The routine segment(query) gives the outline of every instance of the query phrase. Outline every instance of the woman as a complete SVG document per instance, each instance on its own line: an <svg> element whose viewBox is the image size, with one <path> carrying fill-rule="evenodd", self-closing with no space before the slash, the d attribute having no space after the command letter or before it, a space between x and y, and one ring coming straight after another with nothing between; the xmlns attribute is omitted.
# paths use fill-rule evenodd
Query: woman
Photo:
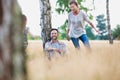
<svg viewBox="0 0 120 80"><path fill-rule="evenodd" d="M79 39L83 42L86 47L90 48L90 46L88 38L86 34L86 32L84 28L84 25L85 21L89 23L92 27L93 28L94 28L96 32L98 32L96 28L94 26L89 20L86 14L81 11L78 6L78 4L76 1L72 1L69 3L71 11L68 16L68 20L67 33L67 38L69 41L69 36L72 41L75 47L75 48L79 49L80 47L79 43Z"/></svg>

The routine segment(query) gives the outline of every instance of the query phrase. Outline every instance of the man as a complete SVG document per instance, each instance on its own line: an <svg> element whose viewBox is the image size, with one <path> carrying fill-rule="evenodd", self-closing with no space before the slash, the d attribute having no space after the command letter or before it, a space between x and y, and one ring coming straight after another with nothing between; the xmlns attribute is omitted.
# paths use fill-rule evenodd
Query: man
<svg viewBox="0 0 120 80"><path fill-rule="evenodd" d="M80 49L79 40L81 40L87 48L90 48L90 46L88 38L85 31L84 25L85 21L89 23L90 24L93 29L94 27L94 29L97 33L98 31L91 22L88 18L86 14L80 10L77 2L75 1L70 1L70 3L69 3L71 11L68 16L68 20L67 35L67 40L70 40L71 39L73 43L73 46L74 44L75 48Z"/></svg>
<svg viewBox="0 0 120 80"><path fill-rule="evenodd" d="M28 45L27 35L28 33L33 37L37 37L37 36L32 34L30 31L28 27L26 27L27 22L27 18L26 15L22 14L21 16L22 18L21 22L22 20L22 29L24 42L24 48L26 49Z"/></svg>
<svg viewBox="0 0 120 80"><path fill-rule="evenodd" d="M66 52L66 45L62 42L58 41L58 37L59 33L58 30L53 28L53 29L50 30L50 35L51 41L47 42L45 45L45 50L47 54L49 59L51 59L52 56L56 53L62 55Z"/></svg>
<svg viewBox="0 0 120 80"><path fill-rule="evenodd" d="M28 31L28 28L26 28L27 18L23 13L22 16L22 29L23 33L24 45L25 50L26 49L28 45L27 35Z"/></svg>

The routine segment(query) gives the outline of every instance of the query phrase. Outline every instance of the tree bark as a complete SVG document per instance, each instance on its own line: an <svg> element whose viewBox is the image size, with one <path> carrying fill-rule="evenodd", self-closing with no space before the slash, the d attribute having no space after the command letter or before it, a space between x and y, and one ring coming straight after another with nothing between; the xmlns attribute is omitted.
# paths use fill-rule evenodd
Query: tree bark
<svg viewBox="0 0 120 80"><path fill-rule="evenodd" d="M40 21L41 31L41 35L43 42L43 50L45 47L45 43L50 39L49 32L51 28L51 8L49 0L39 0L40 2L40 12L41 16Z"/></svg>
<svg viewBox="0 0 120 80"><path fill-rule="evenodd" d="M26 80L25 75L26 74L25 71L25 57L23 45L22 32L21 27L22 29L21 24L21 11L19 6L16 0L0 0L0 80Z"/></svg>
<svg viewBox="0 0 120 80"><path fill-rule="evenodd" d="M111 28L110 21L109 8L109 0L106 0L106 8L107 20L108 31L109 41L110 44L113 44L113 38Z"/></svg>

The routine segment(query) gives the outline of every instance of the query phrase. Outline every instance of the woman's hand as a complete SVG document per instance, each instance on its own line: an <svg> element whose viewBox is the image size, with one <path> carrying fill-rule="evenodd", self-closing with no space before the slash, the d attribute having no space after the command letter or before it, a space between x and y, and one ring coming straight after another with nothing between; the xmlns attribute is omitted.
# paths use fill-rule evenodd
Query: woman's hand
<svg viewBox="0 0 120 80"><path fill-rule="evenodd" d="M70 40L70 38L68 34L67 33L66 37L69 42Z"/></svg>
<svg viewBox="0 0 120 80"><path fill-rule="evenodd" d="M66 36L67 40L70 41L69 32L71 30L67 29Z"/></svg>
<svg viewBox="0 0 120 80"><path fill-rule="evenodd" d="M99 30L95 29L96 32L99 33Z"/></svg>

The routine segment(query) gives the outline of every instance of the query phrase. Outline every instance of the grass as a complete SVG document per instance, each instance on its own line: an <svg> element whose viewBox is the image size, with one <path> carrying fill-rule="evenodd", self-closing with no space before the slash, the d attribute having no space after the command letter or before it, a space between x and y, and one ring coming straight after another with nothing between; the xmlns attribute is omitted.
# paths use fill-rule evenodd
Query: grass
<svg viewBox="0 0 120 80"><path fill-rule="evenodd" d="M66 41L63 41L66 43L68 51L66 56L62 57L58 56L58 55L50 61L48 61L46 57L44 55L42 47L42 42L40 41L29 41L29 45L27 49L27 56L28 54L27 64L28 80L120 80L120 45L120 41L114 41L114 44L112 45L107 42L109 41L90 41L91 47L91 51L87 50L83 45L80 41L81 47L82 48L78 51L76 51L70 40L70 42Z"/></svg>

